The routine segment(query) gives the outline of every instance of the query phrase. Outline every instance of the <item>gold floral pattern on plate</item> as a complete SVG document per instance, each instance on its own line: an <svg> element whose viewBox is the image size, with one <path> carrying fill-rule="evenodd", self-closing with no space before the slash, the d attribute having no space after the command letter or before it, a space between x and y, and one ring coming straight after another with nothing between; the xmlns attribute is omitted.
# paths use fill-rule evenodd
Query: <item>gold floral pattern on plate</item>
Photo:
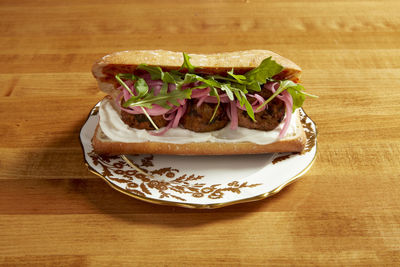
<svg viewBox="0 0 400 267"><path fill-rule="evenodd" d="M130 165L119 156L101 156L92 151L88 154L92 159L94 166L101 166L102 170L100 173L103 177L119 184L123 184L122 188L131 193L143 197L147 197L156 193L158 194L157 198L161 199L168 198L173 198L182 201L188 201L183 197L176 194L184 195L188 194L196 198L207 197L211 199L221 199L226 191L232 192L237 194L241 193L243 189L255 187L262 184L249 184L246 182L232 181L225 185L217 184L209 184L197 182L205 177L201 175L181 173L178 169L170 167L159 168L152 170L147 168L155 165L153 163L154 155L145 156L141 160L140 169L149 175L144 174L135 169L132 169Z"/></svg>
<svg viewBox="0 0 400 267"><path fill-rule="evenodd" d="M206 157L188 157L152 155L141 155L101 156L94 153L91 143L91 139L98 121L98 103L91 111L87 120L81 130L80 138L86 164L91 172L102 178L113 188L123 193L138 199L156 204L171 205L192 208L216 208L239 203L260 200L278 192L284 187L303 175L311 166L315 159L317 148L317 132L315 124L301 108L301 120L306 133L307 141L305 150L301 153L280 153L260 155L248 155L234 158L227 156L221 156L212 158ZM210 162L215 166L208 168Z"/></svg>

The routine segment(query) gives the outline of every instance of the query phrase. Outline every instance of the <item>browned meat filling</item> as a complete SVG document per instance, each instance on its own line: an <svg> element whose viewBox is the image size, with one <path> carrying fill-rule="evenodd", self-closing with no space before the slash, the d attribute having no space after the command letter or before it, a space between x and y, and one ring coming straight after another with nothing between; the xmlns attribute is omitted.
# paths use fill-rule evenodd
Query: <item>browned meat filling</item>
<svg viewBox="0 0 400 267"><path fill-rule="evenodd" d="M140 129L153 130L155 129L151 123L146 116L147 115L141 114L131 114L126 112L122 110L121 113L121 118L123 122L133 128ZM155 124L160 128L164 127L166 126L168 122L164 119L162 115L158 116L153 116L151 117Z"/></svg>
<svg viewBox="0 0 400 267"><path fill-rule="evenodd" d="M241 111L243 110L238 109L238 123L239 127L243 127L247 128L267 131L275 129L282 121L284 117L285 113L285 107L284 102L278 99L279 98L275 98L267 104L267 108L263 111L256 113L255 114L256 123L248 116L246 111ZM272 92L268 90L264 90L256 93L260 95L266 100L272 95ZM255 99L251 97L248 97L249 102L252 103Z"/></svg>
<svg viewBox="0 0 400 267"><path fill-rule="evenodd" d="M224 128L228 124L229 120L226 114L224 107L220 105L214 118L210 123L216 104L207 103L203 103L197 108L197 101L192 100L188 102L187 111L183 116L180 121L182 127L196 132L208 132L218 130Z"/></svg>

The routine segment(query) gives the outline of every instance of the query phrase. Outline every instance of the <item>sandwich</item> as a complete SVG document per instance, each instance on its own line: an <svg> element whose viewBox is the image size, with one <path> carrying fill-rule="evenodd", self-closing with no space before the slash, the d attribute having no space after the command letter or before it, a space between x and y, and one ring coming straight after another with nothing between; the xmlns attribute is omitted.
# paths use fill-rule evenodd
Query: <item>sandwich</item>
<svg viewBox="0 0 400 267"><path fill-rule="evenodd" d="M140 154L208 155L254 154L280 152L299 152L304 149L306 141L305 133L300 120L299 109L302 105L306 96L315 97L305 92L303 86L299 84L301 69L293 62L275 53L265 50L253 50L212 54L190 54L161 50L139 50L119 52L104 56L93 65L92 72L98 83L99 88L108 95L100 102L99 113L99 121L92 139L93 150L101 155Z"/></svg>

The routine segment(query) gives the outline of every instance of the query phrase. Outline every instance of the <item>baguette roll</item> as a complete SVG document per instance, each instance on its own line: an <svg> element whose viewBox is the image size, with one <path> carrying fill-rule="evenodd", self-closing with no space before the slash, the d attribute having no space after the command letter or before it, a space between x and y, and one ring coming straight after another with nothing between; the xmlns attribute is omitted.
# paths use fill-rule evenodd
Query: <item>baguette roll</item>
<svg viewBox="0 0 400 267"><path fill-rule="evenodd" d="M93 65L92 72L98 83L99 88L108 95L102 102L100 106L100 120L92 140L94 151L99 154L109 155L130 154L161 154L184 155L220 155L243 154L253 154L279 152L299 152L304 149L306 138L299 116L299 112L293 113L287 134L283 138L278 138L283 122L274 130L270 132L264 132L260 130L238 128L231 133L226 134L230 125L222 129L205 133L197 133L178 127L171 129L170 135L153 137L147 134L148 130L132 128L122 122L121 117L121 107L116 104L116 100L121 94L120 85L114 76L120 73L135 73L139 65L144 63L150 66L159 66L164 71L179 70L182 64L182 53L160 50L142 50L138 51L128 51L113 53L102 58ZM203 75L215 74L223 75L234 68L235 74L243 74L259 66L263 60L270 57L277 63L283 67L282 71L273 77L277 80L290 80L298 83L301 70L295 63L273 52L264 50L249 50L245 51L203 55L197 54L189 54L191 63L196 67L196 74Z"/></svg>

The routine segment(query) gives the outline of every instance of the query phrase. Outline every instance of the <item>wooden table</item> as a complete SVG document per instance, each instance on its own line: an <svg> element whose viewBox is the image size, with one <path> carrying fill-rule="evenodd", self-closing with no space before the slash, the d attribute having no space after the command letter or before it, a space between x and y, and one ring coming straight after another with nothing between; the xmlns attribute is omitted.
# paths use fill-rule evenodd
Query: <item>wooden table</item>
<svg viewBox="0 0 400 267"><path fill-rule="evenodd" d="M247 265L400 265L400 30L400 1L294 1L151 1L24 1L2 0L0 4L0 154L0 264L49 266L64 265L108 266L113 265ZM136 200L111 189L105 182L89 172L84 165L78 136L80 129L93 105L103 97L90 73L92 62L109 52L133 49L160 49L203 53L259 48L272 50L298 63L303 69L302 82L309 92L321 97L306 100L304 108L318 126L318 155L314 165L301 180L287 187L273 197L260 201L236 205L214 210L197 210L155 205Z"/></svg>

